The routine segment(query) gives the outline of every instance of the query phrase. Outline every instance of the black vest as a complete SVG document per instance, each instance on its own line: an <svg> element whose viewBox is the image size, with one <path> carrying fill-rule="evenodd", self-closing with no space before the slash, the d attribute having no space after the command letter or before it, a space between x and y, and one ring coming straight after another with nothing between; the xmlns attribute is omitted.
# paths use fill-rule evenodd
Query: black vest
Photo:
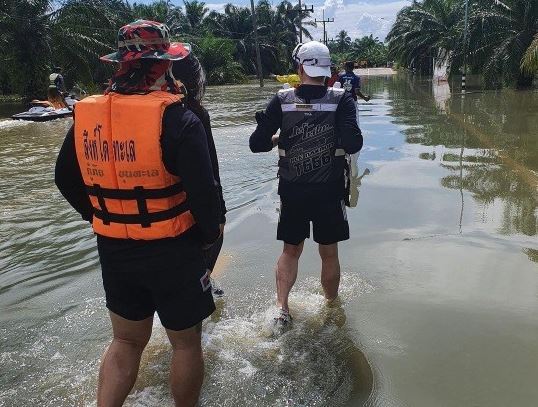
<svg viewBox="0 0 538 407"><path fill-rule="evenodd" d="M279 90L278 95L282 109L282 122L278 145L279 149L279 177L287 182L308 183L325 183L339 180L343 174L345 153L341 148L341 142L335 131L336 108L344 94L344 89L328 88L324 98L311 100L307 103L296 95L294 88Z"/></svg>

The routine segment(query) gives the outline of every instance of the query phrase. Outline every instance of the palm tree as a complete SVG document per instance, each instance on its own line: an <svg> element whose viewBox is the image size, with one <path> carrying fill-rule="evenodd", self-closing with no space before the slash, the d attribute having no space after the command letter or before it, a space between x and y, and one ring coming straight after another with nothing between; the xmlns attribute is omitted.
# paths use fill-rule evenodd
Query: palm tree
<svg viewBox="0 0 538 407"><path fill-rule="evenodd" d="M538 0L514 0L496 1L478 0L470 17L471 37L470 39L474 49L470 53L475 55L478 63L483 69L487 78L503 78L509 81L515 80L518 87L527 87L532 84L533 74L521 67L532 66L536 53L536 35L538 35Z"/></svg>
<svg viewBox="0 0 538 407"><path fill-rule="evenodd" d="M533 41L526 51L521 65L521 69L529 74L538 73L538 34L536 34Z"/></svg>
<svg viewBox="0 0 538 407"><path fill-rule="evenodd" d="M180 33L182 26L185 21L185 17L180 7L174 6L170 0L158 0L149 4L137 3L133 3L132 10L133 20L138 18L161 22L167 24L173 34Z"/></svg>
<svg viewBox="0 0 538 407"><path fill-rule="evenodd" d="M130 18L129 11L121 0L103 0L94 3L81 0L68 0L57 8L52 0L3 0L0 22L2 29L0 36L4 49L5 60L9 65L19 93L28 98L43 97L47 86L47 77L52 65L61 65L65 69L89 80L93 79L99 55L112 49L117 29L121 24Z"/></svg>
<svg viewBox="0 0 538 407"><path fill-rule="evenodd" d="M337 51L342 53L348 51L351 46L352 42L350 37L349 37L347 32L345 30L341 30L337 35L336 44Z"/></svg>
<svg viewBox="0 0 538 407"><path fill-rule="evenodd" d="M455 0L424 0L403 8L398 14L396 20L387 37L390 56L406 66L415 66L429 72L431 65L431 58L441 50L453 50L461 49L460 44L463 31L463 15L462 2Z"/></svg>
<svg viewBox="0 0 538 407"><path fill-rule="evenodd" d="M449 63L453 72L461 68L466 59L472 71L484 74L488 83L501 83L505 81L515 81L520 88L530 86L538 65L538 0L470 0L468 49L466 56L464 51L467 47L463 45L464 33L463 2L455 0L424 0L417 1L401 10L388 36L390 55L406 66L424 67L428 70L431 66L431 57L441 54L450 55Z"/></svg>
<svg viewBox="0 0 538 407"><path fill-rule="evenodd" d="M196 35L201 33L203 29L205 19L209 11L210 10L206 7L206 3L196 0L189 1L185 0L184 3L184 15L185 19L183 29L186 34Z"/></svg>

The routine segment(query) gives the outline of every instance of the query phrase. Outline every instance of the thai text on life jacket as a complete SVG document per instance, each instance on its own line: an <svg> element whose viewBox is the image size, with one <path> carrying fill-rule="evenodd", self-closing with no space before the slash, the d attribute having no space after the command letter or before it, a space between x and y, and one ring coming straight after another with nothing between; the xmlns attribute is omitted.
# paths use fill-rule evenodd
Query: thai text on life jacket
<svg viewBox="0 0 538 407"><path fill-rule="evenodd" d="M143 95L122 95L113 93L103 96L91 96L77 103L75 119L75 142L78 162L85 185L94 210L93 229L97 234L113 238L151 240L179 236L193 226L195 222L188 208L187 197L179 177L168 172L162 160L161 144L162 120L166 107L181 101L181 96L159 91Z"/></svg>

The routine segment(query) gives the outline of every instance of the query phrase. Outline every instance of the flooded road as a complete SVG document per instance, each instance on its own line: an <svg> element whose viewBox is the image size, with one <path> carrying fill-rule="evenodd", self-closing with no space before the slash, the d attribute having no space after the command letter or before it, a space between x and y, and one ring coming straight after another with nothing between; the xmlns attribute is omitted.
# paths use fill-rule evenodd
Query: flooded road
<svg viewBox="0 0 538 407"><path fill-rule="evenodd" d="M254 85L210 88L205 100L212 117L226 200L230 210L223 253L215 274L226 294L214 315L204 323L203 339L207 360L201 406L220 406L534 406L538 397L538 223L538 92L500 91L451 95L444 86L432 88L432 82L397 76L388 78L363 78L365 92L372 94L372 101L360 104L360 123L366 140L353 184L352 207L348 211L352 238L341 245L342 283L342 307L326 308L319 287L319 261L314 244L308 241L301 261L298 281L289 302L296 323L291 331L275 339L267 328L273 307L274 287L273 267L282 245L275 240L278 205L275 153L251 155L247 139L254 126L253 112L262 108L277 88L274 84L261 90ZM94 238L88 226L70 208L53 186L53 162L71 121L67 119L41 124L0 121L0 406L93 406L99 357L106 346L110 328L105 308ZM140 377L126 405L130 406L172 405L167 389L169 351L165 334L156 322L152 339L144 355Z"/></svg>

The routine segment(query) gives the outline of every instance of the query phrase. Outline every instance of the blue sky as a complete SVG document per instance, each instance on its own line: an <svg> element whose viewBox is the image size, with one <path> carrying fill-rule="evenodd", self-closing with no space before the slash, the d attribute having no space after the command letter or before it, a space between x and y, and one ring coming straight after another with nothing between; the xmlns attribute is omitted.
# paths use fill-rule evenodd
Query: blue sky
<svg viewBox="0 0 538 407"><path fill-rule="evenodd" d="M314 5L315 11L315 18L322 19L322 10L325 10L325 17L334 18L335 22L327 24L328 38L335 37L338 32L343 29L347 31L352 38L354 38L372 34L383 41L396 17L397 12L403 7L410 4L411 0L311 0L313 1L306 1L307 6ZM223 6L231 1L221 0L206 0L207 6L211 9L222 10ZM317 40L322 39L322 26L318 24L318 29L312 29L313 38ZM232 3L240 5L250 5L250 0L241 0ZM293 4L299 0L290 0ZM173 1L182 4L181 1L175 0Z"/></svg>

